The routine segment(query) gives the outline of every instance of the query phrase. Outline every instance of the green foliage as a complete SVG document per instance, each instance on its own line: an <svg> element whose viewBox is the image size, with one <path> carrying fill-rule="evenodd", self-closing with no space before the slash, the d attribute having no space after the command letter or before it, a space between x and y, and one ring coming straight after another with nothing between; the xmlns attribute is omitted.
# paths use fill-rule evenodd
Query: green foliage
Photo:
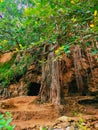
<svg viewBox="0 0 98 130"><path fill-rule="evenodd" d="M12 117L11 113L7 112L4 114L0 114L0 130L14 130L15 126L16 125L12 125L10 124L12 121Z"/></svg>
<svg viewBox="0 0 98 130"><path fill-rule="evenodd" d="M18 0L5 0L1 2L0 3L0 13L2 18L0 18L0 50L14 50L12 49L21 50L25 50L32 47L36 45L41 46L43 43L48 44L52 43L57 44L58 44L62 47L63 46L65 46L63 50L66 53L70 53L69 48L73 45L79 44L82 48L88 47L90 42L91 43L93 42L97 43L98 31L98 8L96 0L86 0L88 1L82 0L65 0L67 1L61 0L52 0L54 1L48 0L27 0L22 1ZM35 57L37 53L33 56Z"/></svg>
<svg viewBox="0 0 98 130"><path fill-rule="evenodd" d="M80 130L90 130L90 129L86 127L85 120L80 116L79 122L78 120L75 125L76 125L76 129L77 128Z"/></svg>
<svg viewBox="0 0 98 130"><path fill-rule="evenodd" d="M7 77L12 77L11 71L10 70L11 66L13 63L15 59L15 54L10 61L4 63L0 63L0 82L3 86L8 87L6 86L9 82L9 80L6 80L9 78ZM9 76L7 75L9 74ZM11 79L10 78L10 80L11 80Z"/></svg>
<svg viewBox="0 0 98 130"><path fill-rule="evenodd" d="M29 50L32 51L33 60L35 61L36 60L40 61L39 56L43 52L44 48L43 44L45 44L49 45L51 43L56 44L60 47L55 50L56 55L61 56L64 51L68 55L70 52L70 47L78 44L82 48L84 49L90 46L92 47L93 53L97 55L98 53L97 49L98 35L98 10L97 1L95 0L86 0L88 1L82 0L35 0L21 0L23 1L17 0L2 0L0 3L0 51L12 50L16 50L18 52ZM18 66L14 65L12 68L9 64L9 67L8 65L1 69L0 67L0 70L2 74L0 74L0 81L2 81L3 85L3 86L7 86L9 84L19 76L23 75L25 72L29 64L30 63L25 61L25 58L21 57L22 60L18 63L16 60L15 63ZM95 46L91 46L94 42ZM5 71L8 70L7 72Z"/></svg>
<svg viewBox="0 0 98 130"><path fill-rule="evenodd" d="M63 45L68 47L68 48L73 44L78 44L86 46L85 42L89 40L90 41L92 41L96 39L98 30L98 25L97 27L98 21L98 13L97 2L92 0L88 1L88 0L86 2L83 0L65 0L67 1L61 0L56 0L52 1L48 0L42 1L44 0L28 0L30 1L25 0L20 2L19 0L13 1L15 0L4 0L6 1L0 3L0 11L3 16L4 17L0 19L1 24L0 28L1 32L0 34L2 46L1 44L0 48L4 50L15 48L21 49L19 46L20 43L24 48L25 49L33 45L32 44L32 43L36 44L37 43L41 44L44 43L53 43ZM65 48L64 52L68 52Z"/></svg>
<svg viewBox="0 0 98 130"><path fill-rule="evenodd" d="M73 116L78 116L79 115L79 111L74 111L72 112Z"/></svg>
<svg viewBox="0 0 98 130"><path fill-rule="evenodd" d="M42 130L48 130L48 128L44 127L43 126Z"/></svg>
<svg viewBox="0 0 98 130"><path fill-rule="evenodd" d="M98 53L98 49L94 50L92 50L92 55L96 55Z"/></svg>
<svg viewBox="0 0 98 130"><path fill-rule="evenodd" d="M27 55L23 56L25 55L21 56L19 54L19 58L18 60L16 56L16 59L14 56L9 62L3 63L5 64L0 64L0 83L1 83L3 87L8 87L10 84L19 80L21 76L23 76L27 71L27 69L31 63L32 57L31 55Z"/></svg>

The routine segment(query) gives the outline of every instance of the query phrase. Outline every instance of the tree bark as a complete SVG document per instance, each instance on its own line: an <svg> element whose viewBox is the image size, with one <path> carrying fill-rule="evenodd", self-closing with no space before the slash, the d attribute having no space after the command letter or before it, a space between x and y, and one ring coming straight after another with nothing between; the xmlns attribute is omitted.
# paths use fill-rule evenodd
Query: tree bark
<svg viewBox="0 0 98 130"><path fill-rule="evenodd" d="M55 58L55 54L54 52L50 52L48 55L47 60L47 62L43 64L42 69L42 79L40 91L40 96L42 101L47 102L49 101L50 102L56 105L59 105L60 103L60 85L61 87L60 78L60 62L59 58Z"/></svg>
<svg viewBox="0 0 98 130"><path fill-rule="evenodd" d="M59 78L60 74L60 65L59 67L60 63L59 65L59 59L55 60L52 60L52 66L51 64L52 68L52 76L51 89L51 93L50 91L51 95L50 98L53 104L55 104L59 105L60 103L60 76ZM55 54L53 52L52 56L53 54L53 58L55 58Z"/></svg>

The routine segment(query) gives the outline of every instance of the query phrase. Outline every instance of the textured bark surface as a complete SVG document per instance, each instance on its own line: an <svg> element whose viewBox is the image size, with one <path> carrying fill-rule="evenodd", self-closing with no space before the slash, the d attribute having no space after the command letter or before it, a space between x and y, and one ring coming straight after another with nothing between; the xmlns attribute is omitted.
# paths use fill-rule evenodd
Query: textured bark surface
<svg viewBox="0 0 98 130"><path fill-rule="evenodd" d="M79 92L82 94L82 92L84 89L84 85L81 73L82 67L82 58L81 49L78 45L76 46L75 46L73 54L74 65L75 71L75 75L77 87Z"/></svg>
<svg viewBox="0 0 98 130"><path fill-rule="evenodd" d="M51 86L51 90L50 94L51 92L51 97L50 98L53 104L55 104L59 105L60 103L60 86L61 88L60 79L60 70L61 66L60 68L60 63L59 59L55 60L52 60L52 77ZM51 57L55 58L54 53L52 54L53 56Z"/></svg>
<svg viewBox="0 0 98 130"><path fill-rule="evenodd" d="M58 104L56 105L60 104L60 61L57 59L56 61L54 52L50 52L48 56L47 62L43 64L42 69L42 79L40 92L41 100L45 101L49 101L53 103L54 104Z"/></svg>

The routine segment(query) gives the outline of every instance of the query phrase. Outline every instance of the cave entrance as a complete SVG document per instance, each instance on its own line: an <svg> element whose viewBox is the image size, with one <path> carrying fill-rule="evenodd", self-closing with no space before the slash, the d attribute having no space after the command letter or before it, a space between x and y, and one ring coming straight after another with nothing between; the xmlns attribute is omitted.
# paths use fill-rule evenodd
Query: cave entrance
<svg viewBox="0 0 98 130"><path fill-rule="evenodd" d="M76 80L75 79L71 81L68 86L69 86L68 89L68 95L70 96L74 95L78 93L78 88L77 87Z"/></svg>
<svg viewBox="0 0 98 130"><path fill-rule="evenodd" d="M84 81L83 88L81 86L81 90L78 90L77 83L76 84L76 79L72 80L69 84L68 93L70 96L73 95L79 95L86 96L88 93L88 87L87 83L86 78L84 79L83 77L83 83Z"/></svg>
<svg viewBox="0 0 98 130"><path fill-rule="evenodd" d="M41 84L35 82L31 82L28 87L28 91L27 95L30 96L37 96L39 93Z"/></svg>

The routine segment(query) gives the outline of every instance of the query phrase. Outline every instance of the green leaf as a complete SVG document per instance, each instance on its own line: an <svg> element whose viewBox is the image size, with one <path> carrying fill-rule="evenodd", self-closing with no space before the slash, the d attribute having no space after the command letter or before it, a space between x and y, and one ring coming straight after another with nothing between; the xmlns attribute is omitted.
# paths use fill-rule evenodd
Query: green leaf
<svg viewBox="0 0 98 130"><path fill-rule="evenodd" d="M2 113L0 116L0 118L1 120L4 116Z"/></svg>
<svg viewBox="0 0 98 130"><path fill-rule="evenodd" d="M12 120L12 118L9 118L6 122L6 124L4 125L8 126Z"/></svg>

